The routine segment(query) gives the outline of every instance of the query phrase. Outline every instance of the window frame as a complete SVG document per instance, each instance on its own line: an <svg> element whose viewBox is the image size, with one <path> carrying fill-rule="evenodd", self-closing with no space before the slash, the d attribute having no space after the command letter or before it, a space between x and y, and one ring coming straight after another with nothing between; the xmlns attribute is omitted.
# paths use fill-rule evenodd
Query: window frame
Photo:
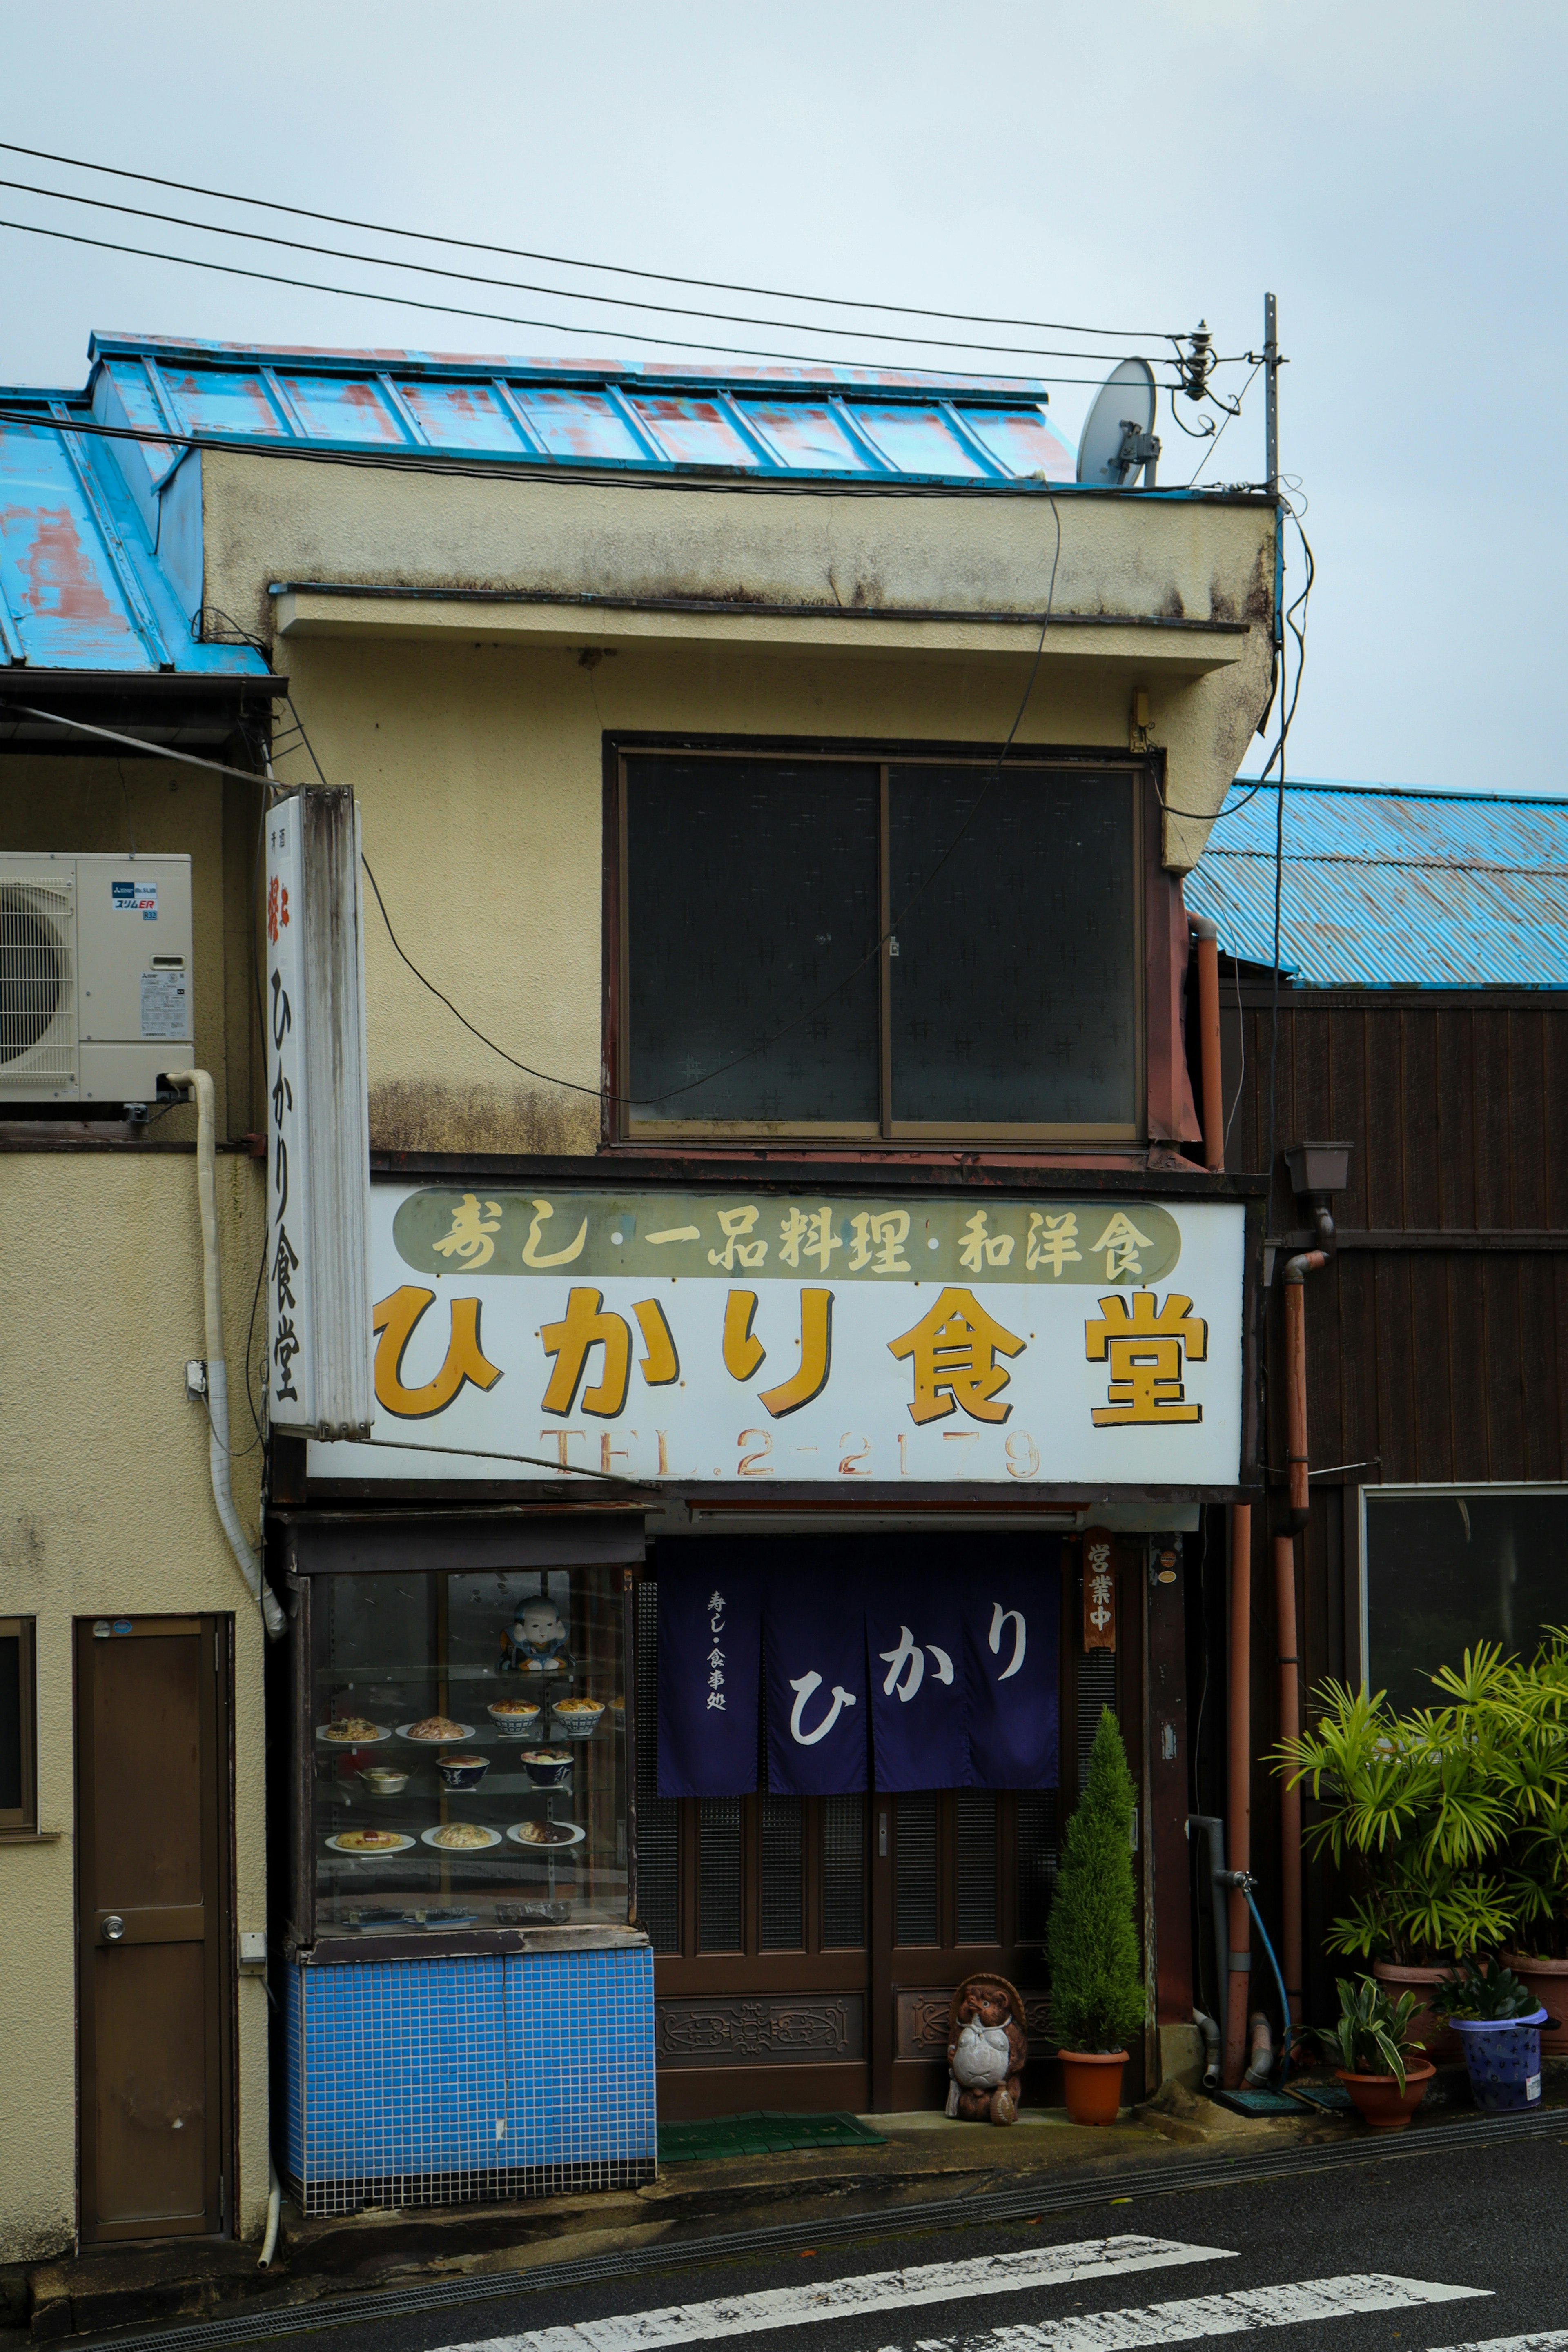
<svg viewBox="0 0 1568 2352"><path fill-rule="evenodd" d="M19 1698L20 1804L16 1807L0 1807L0 1837L37 1832L36 1622L29 1617L0 1617L0 1638L19 1638Z"/></svg>
<svg viewBox="0 0 1568 2352"><path fill-rule="evenodd" d="M1354 1529L1357 1556L1355 1563L1356 1636L1355 1684L1363 1696L1371 1696L1369 1556L1367 1511L1369 1496L1406 1497L1538 1496L1568 1495L1568 1480L1433 1481L1404 1480L1357 1486Z"/></svg>
<svg viewBox="0 0 1568 2352"><path fill-rule="evenodd" d="M722 1119L651 1121L636 1118L626 1098L629 1087L630 971L627 762L637 758L751 760L756 763L856 762L879 769L878 874L879 925L885 941L890 929L889 770L919 766L995 769L998 755L972 744L836 743L626 737L605 741L605 1142L648 1146L740 1142L861 1145L878 1150L985 1142L1141 1145L1147 1139L1149 940L1147 883L1150 764L1138 755L1052 746L1016 749L1003 762L1009 771L1090 771L1128 782L1132 801L1132 1096L1135 1116L1128 1122L1088 1121L950 1122L898 1120L892 1117L892 973L889 945L879 951L878 1119L874 1122Z"/></svg>

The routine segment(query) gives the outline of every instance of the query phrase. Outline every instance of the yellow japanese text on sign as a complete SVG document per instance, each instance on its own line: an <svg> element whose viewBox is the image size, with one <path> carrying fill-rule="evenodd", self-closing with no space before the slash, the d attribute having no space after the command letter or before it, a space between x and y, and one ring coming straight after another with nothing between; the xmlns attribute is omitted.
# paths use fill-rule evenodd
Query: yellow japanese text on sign
<svg viewBox="0 0 1568 2352"><path fill-rule="evenodd" d="M889 1200L505 1189L481 1183L443 1189L382 1184L373 1191L376 1444L321 1447L312 1474L500 1480L605 1475L710 1485L772 1479L781 1484L1227 1487L1239 1478L1244 1213L1238 1203L947 1198Z"/></svg>

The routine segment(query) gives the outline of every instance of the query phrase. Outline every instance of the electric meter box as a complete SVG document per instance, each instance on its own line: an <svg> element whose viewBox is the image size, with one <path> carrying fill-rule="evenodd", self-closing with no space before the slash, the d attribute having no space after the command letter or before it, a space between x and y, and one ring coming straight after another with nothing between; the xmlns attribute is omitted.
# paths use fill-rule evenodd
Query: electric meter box
<svg viewBox="0 0 1568 2352"><path fill-rule="evenodd" d="M0 1102L142 1102L156 1098L160 1076L194 1061L191 860L188 856L126 856L0 853Z"/></svg>

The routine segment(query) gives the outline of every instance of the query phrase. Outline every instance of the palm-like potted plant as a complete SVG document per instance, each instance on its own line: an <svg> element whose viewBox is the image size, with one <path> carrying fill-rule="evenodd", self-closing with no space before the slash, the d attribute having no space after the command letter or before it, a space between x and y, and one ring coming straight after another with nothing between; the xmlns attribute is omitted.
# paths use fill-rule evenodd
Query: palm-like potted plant
<svg viewBox="0 0 1568 2352"><path fill-rule="evenodd" d="M1426 1998L1462 1958L1506 1941L1520 1906L1516 1873L1510 1870L1508 1850L1515 1821L1520 1760L1512 1721L1494 1705L1476 1704L1498 1662L1484 1647L1447 1681L1454 1704L1398 1716L1385 1700L1329 1681L1312 1696L1317 1717L1308 1732L1281 1742L1274 1752L1275 1769L1308 1790L1321 1810L1305 1840L1312 1858L1327 1857L1352 1884L1351 1907L1333 1920L1325 1939L1331 1950L1373 1962L1373 1974L1389 1990L1410 1990ZM1416 2038L1433 2043L1440 2029L1427 2007L1417 2006Z"/></svg>
<svg viewBox="0 0 1568 2352"><path fill-rule="evenodd" d="M1511 1948L1503 1953L1506 1965L1523 1981L1536 2007L1558 2012L1560 2021L1542 2028L1542 2050L1549 2054L1568 2053L1568 1629L1550 1627L1529 1664L1496 1657L1479 1689L1466 1689L1462 1678L1445 1669L1433 1679L1461 1708L1490 1711L1507 1725L1510 1768L1509 1789L1513 1818L1508 1846L1510 1885L1517 1918Z"/></svg>
<svg viewBox="0 0 1568 2352"><path fill-rule="evenodd" d="M1416 1994L1406 1991L1394 2000L1373 1977L1338 1980L1342 2011L1336 2027L1319 2030L1319 2038L1331 2057L1339 2060L1338 2074L1370 2129L1390 2131L1405 2128L1436 2071L1433 2063L1415 2054L1423 2047L1412 2030L1421 2004Z"/></svg>
<svg viewBox="0 0 1568 2352"><path fill-rule="evenodd" d="M1047 1928L1052 2030L1058 2041L1068 2112L1074 2122L1111 2125L1117 2117L1129 2041L1143 2023L1145 2005L1134 1920L1131 1834L1134 1792L1116 1718L1108 1708L1101 1711L1082 1795L1067 1826Z"/></svg>

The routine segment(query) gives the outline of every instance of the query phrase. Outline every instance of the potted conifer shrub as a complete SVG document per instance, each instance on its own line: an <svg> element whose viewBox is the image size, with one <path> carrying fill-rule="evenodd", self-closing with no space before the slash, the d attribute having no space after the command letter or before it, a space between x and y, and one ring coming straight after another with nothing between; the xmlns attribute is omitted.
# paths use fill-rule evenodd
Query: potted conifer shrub
<svg viewBox="0 0 1568 2352"><path fill-rule="evenodd" d="M1108 2126L1116 2120L1130 2039L1142 2025L1145 2008L1135 1927L1131 1843L1134 1791L1116 1717L1102 1708L1084 1789L1067 1827L1047 1928L1051 2013L1069 2116L1077 2123Z"/></svg>

